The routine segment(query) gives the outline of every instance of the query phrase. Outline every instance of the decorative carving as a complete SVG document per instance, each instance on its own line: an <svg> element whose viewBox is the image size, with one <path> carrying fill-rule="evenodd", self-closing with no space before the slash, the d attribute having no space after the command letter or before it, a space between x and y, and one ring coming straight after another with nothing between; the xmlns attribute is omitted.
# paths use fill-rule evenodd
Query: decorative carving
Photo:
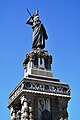
<svg viewBox="0 0 80 120"><path fill-rule="evenodd" d="M11 120L15 120L16 118L16 112L14 108L12 106L11 109Z"/></svg>
<svg viewBox="0 0 80 120"><path fill-rule="evenodd" d="M14 99L24 87L24 84L21 84L16 90L9 98L9 103L13 101Z"/></svg>
<svg viewBox="0 0 80 120"><path fill-rule="evenodd" d="M29 105L28 107L28 102L25 96L22 96L21 101L22 106L21 113L21 120L28 120L28 113L29 115L28 109Z"/></svg>
<svg viewBox="0 0 80 120"><path fill-rule="evenodd" d="M66 95L70 95L70 90L69 86L60 85L54 84L51 85L46 83L44 84L37 82L35 83L31 81L30 82L24 81L26 82L20 83L22 84L18 86L17 89L15 89L13 93L9 96L9 104L18 96L21 91L26 89L27 90L31 90L43 92L54 93L57 95L58 94Z"/></svg>
<svg viewBox="0 0 80 120"><path fill-rule="evenodd" d="M32 90L44 91L51 92L57 94L62 94L69 95L70 93L70 88L62 86L50 85L43 84L37 83L26 82L25 85L26 88Z"/></svg>
<svg viewBox="0 0 80 120"><path fill-rule="evenodd" d="M26 95L28 96L24 95L21 97L21 107L22 105L21 114L21 120L34 120L33 111L33 97L29 95L30 96Z"/></svg>
<svg viewBox="0 0 80 120"><path fill-rule="evenodd" d="M43 62L43 64L41 64L42 68L47 69L47 70L51 70L51 64L52 64L52 56L51 55L49 55L47 51L44 51L44 50L32 50L31 52L27 54L25 59L23 63L24 69L26 69L26 67L29 62L32 62L33 65L31 66L35 68L40 68L40 65L39 64L40 62ZM39 62L39 59L41 59L42 61ZM42 65L44 65L42 66ZM43 66L45 66L43 67Z"/></svg>
<svg viewBox="0 0 80 120"><path fill-rule="evenodd" d="M29 120L34 120L33 111L33 107L31 105L29 108Z"/></svg>
<svg viewBox="0 0 80 120"><path fill-rule="evenodd" d="M45 67L44 58L38 58L38 68L45 69Z"/></svg>
<svg viewBox="0 0 80 120"><path fill-rule="evenodd" d="M50 117L50 99L43 98L39 98L38 101L38 120L51 120Z"/></svg>
<svg viewBox="0 0 80 120"><path fill-rule="evenodd" d="M21 120L21 111L19 111L21 110L17 111L16 115L16 119L19 120Z"/></svg>

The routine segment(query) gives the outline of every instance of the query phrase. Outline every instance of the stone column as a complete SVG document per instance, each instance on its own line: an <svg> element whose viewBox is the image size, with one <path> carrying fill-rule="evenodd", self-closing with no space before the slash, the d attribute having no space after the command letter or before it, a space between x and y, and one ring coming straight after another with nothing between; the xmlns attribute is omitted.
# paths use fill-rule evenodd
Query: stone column
<svg viewBox="0 0 80 120"><path fill-rule="evenodd" d="M22 108L21 109L21 120L29 120L28 117L29 112L28 111L28 101L26 97L24 96L22 96L21 101Z"/></svg>
<svg viewBox="0 0 80 120"><path fill-rule="evenodd" d="M16 112L14 108L12 107L11 106L11 111L10 116L11 114L11 120L16 120Z"/></svg>

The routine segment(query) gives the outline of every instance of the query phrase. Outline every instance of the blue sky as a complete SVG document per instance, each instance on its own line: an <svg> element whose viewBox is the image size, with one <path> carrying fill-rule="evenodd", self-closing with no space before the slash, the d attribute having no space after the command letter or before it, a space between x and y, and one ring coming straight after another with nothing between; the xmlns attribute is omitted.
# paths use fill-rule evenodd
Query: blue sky
<svg viewBox="0 0 80 120"><path fill-rule="evenodd" d="M71 94L72 98L69 102L68 106L69 120L79 120L80 110L80 106L79 101L80 103L80 97L79 93L80 89L80 70L79 72L80 64L80 13L80 1L78 0L43 0L45 1L37 0L7 0L0 0L0 116L1 120L10 120L10 112L7 108L8 102L8 95L23 77L23 67L22 63L25 56L31 49L32 38L31 37L32 33L32 29L27 25L25 23L27 19L29 16L26 10L28 8L32 14L34 13L37 8L39 11L40 18L44 25L47 31L48 37L49 37L47 41L46 42L46 48L53 57L53 61L52 65L53 75L56 78L60 78L61 82L69 84L71 88Z"/></svg>

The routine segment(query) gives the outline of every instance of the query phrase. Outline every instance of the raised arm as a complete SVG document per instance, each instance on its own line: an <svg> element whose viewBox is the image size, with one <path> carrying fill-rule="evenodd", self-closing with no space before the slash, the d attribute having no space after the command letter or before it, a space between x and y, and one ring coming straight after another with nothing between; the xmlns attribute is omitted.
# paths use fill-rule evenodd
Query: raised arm
<svg viewBox="0 0 80 120"><path fill-rule="evenodd" d="M26 24L28 24L32 26L33 24L33 22L29 20L33 19L32 18L32 16L30 16L26 22Z"/></svg>

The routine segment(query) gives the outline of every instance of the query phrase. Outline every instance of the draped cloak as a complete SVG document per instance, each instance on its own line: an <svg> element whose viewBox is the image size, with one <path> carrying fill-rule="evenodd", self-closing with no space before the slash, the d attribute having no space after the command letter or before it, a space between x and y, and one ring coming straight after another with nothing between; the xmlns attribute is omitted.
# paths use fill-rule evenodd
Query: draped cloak
<svg viewBox="0 0 80 120"><path fill-rule="evenodd" d="M40 22L36 24L36 25L32 27L33 29L33 36L32 34L33 41L32 48L41 48L41 49L45 48L45 39L46 41L48 37L45 29L42 23Z"/></svg>

